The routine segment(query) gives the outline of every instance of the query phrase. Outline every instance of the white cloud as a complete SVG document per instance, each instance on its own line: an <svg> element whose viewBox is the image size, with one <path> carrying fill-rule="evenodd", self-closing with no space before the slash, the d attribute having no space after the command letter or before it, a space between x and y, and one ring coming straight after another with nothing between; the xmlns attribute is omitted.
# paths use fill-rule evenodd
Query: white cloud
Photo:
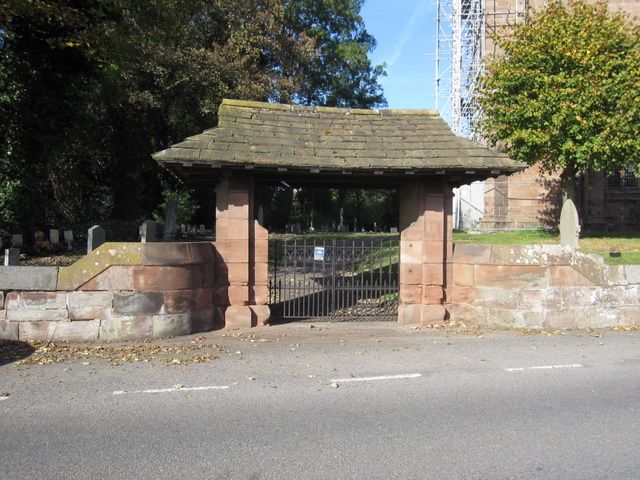
<svg viewBox="0 0 640 480"><path fill-rule="evenodd" d="M420 0L410 17L404 26L396 43L393 54L387 61L387 72L389 73L402 54L407 43L412 36L419 21L425 12L427 8L429 0Z"/></svg>

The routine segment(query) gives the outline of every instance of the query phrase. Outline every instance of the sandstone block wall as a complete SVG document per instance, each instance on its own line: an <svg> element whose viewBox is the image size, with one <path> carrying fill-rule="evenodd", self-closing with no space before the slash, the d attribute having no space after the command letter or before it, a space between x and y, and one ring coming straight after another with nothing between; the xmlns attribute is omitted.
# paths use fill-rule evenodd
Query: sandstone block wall
<svg viewBox="0 0 640 480"><path fill-rule="evenodd" d="M215 291L216 317L218 322L230 328L242 328L268 324L270 316L267 287L268 283L268 231L254 219L254 180L250 177L227 178L222 179L216 187L216 280Z"/></svg>
<svg viewBox="0 0 640 480"><path fill-rule="evenodd" d="M13 288L6 288L14 271L0 267L0 332L0 339L53 341L123 340L181 335L213 329L215 323L214 316L215 249L210 242L193 243L106 243L69 267L37 267L43 277L22 274L20 282L12 281ZM42 289L42 278L50 279L54 275L55 288ZM17 270L31 267L10 267Z"/></svg>
<svg viewBox="0 0 640 480"><path fill-rule="evenodd" d="M398 315L399 322L405 324L423 324L440 323L444 320L446 313L443 303L448 269L447 259L452 255L452 234L451 189L444 185L421 182L411 182L401 186L400 193L400 300Z"/></svg>
<svg viewBox="0 0 640 480"><path fill-rule="evenodd" d="M599 328L640 324L640 265L614 266L605 265L603 259L596 255L587 255L559 245L543 245L521 246L455 244L453 259L453 279L446 305L452 320L478 324L504 327L560 329L579 328Z"/></svg>

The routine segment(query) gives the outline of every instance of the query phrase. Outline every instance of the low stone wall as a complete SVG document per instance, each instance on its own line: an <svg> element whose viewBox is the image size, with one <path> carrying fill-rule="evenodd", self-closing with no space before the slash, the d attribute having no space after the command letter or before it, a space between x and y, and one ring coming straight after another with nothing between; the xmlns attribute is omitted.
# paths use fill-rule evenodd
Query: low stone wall
<svg viewBox="0 0 640 480"><path fill-rule="evenodd" d="M589 255L558 245L545 245L523 246L455 244L453 259L453 280L447 290L447 307L451 320L477 324L507 327L556 329L609 327L640 324L640 265L614 266L605 265L601 256Z"/></svg>
<svg viewBox="0 0 640 480"><path fill-rule="evenodd" d="M207 242L189 243L106 243L69 267L0 267L0 339L54 341L122 340L181 335L213 329L215 322L214 284L215 280L215 249L212 243Z"/></svg>

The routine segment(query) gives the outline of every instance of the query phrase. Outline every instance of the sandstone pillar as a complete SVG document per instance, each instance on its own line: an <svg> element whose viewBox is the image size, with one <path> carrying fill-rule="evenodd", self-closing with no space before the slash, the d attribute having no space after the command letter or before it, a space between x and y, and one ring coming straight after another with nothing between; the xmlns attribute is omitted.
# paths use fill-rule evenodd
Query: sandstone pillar
<svg viewBox="0 0 640 480"><path fill-rule="evenodd" d="M449 187L439 182L417 181L402 185L400 189L400 246L401 250L400 269L400 293L399 322L405 324L427 324L440 323L446 318L446 311L444 307L446 281L450 268L446 261L452 257L452 193Z"/></svg>
<svg viewBox="0 0 640 480"><path fill-rule="evenodd" d="M254 181L252 177L223 177L216 189L216 300L218 321L231 328L241 328L267 324L269 319L269 308L267 304L267 259L268 239L266 230L254 218Z"/></svg>

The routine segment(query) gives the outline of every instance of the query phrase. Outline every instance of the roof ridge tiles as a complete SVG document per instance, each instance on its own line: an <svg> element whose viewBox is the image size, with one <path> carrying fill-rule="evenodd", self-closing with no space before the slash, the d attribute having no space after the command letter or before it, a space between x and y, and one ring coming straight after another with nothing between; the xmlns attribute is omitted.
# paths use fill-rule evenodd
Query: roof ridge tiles
<svg viewBox="0 0 640 480"><path fill-rule="evenodd" d="M268 102L264 102L245 100L227 99L223 99L221 106L273 110L296 113L297 112L329 114L358 115L393 116L432 116L439 117L439 113L435 110L429 109L368 109L345 107L312 106L300 105L292 105Z"/></svg>

